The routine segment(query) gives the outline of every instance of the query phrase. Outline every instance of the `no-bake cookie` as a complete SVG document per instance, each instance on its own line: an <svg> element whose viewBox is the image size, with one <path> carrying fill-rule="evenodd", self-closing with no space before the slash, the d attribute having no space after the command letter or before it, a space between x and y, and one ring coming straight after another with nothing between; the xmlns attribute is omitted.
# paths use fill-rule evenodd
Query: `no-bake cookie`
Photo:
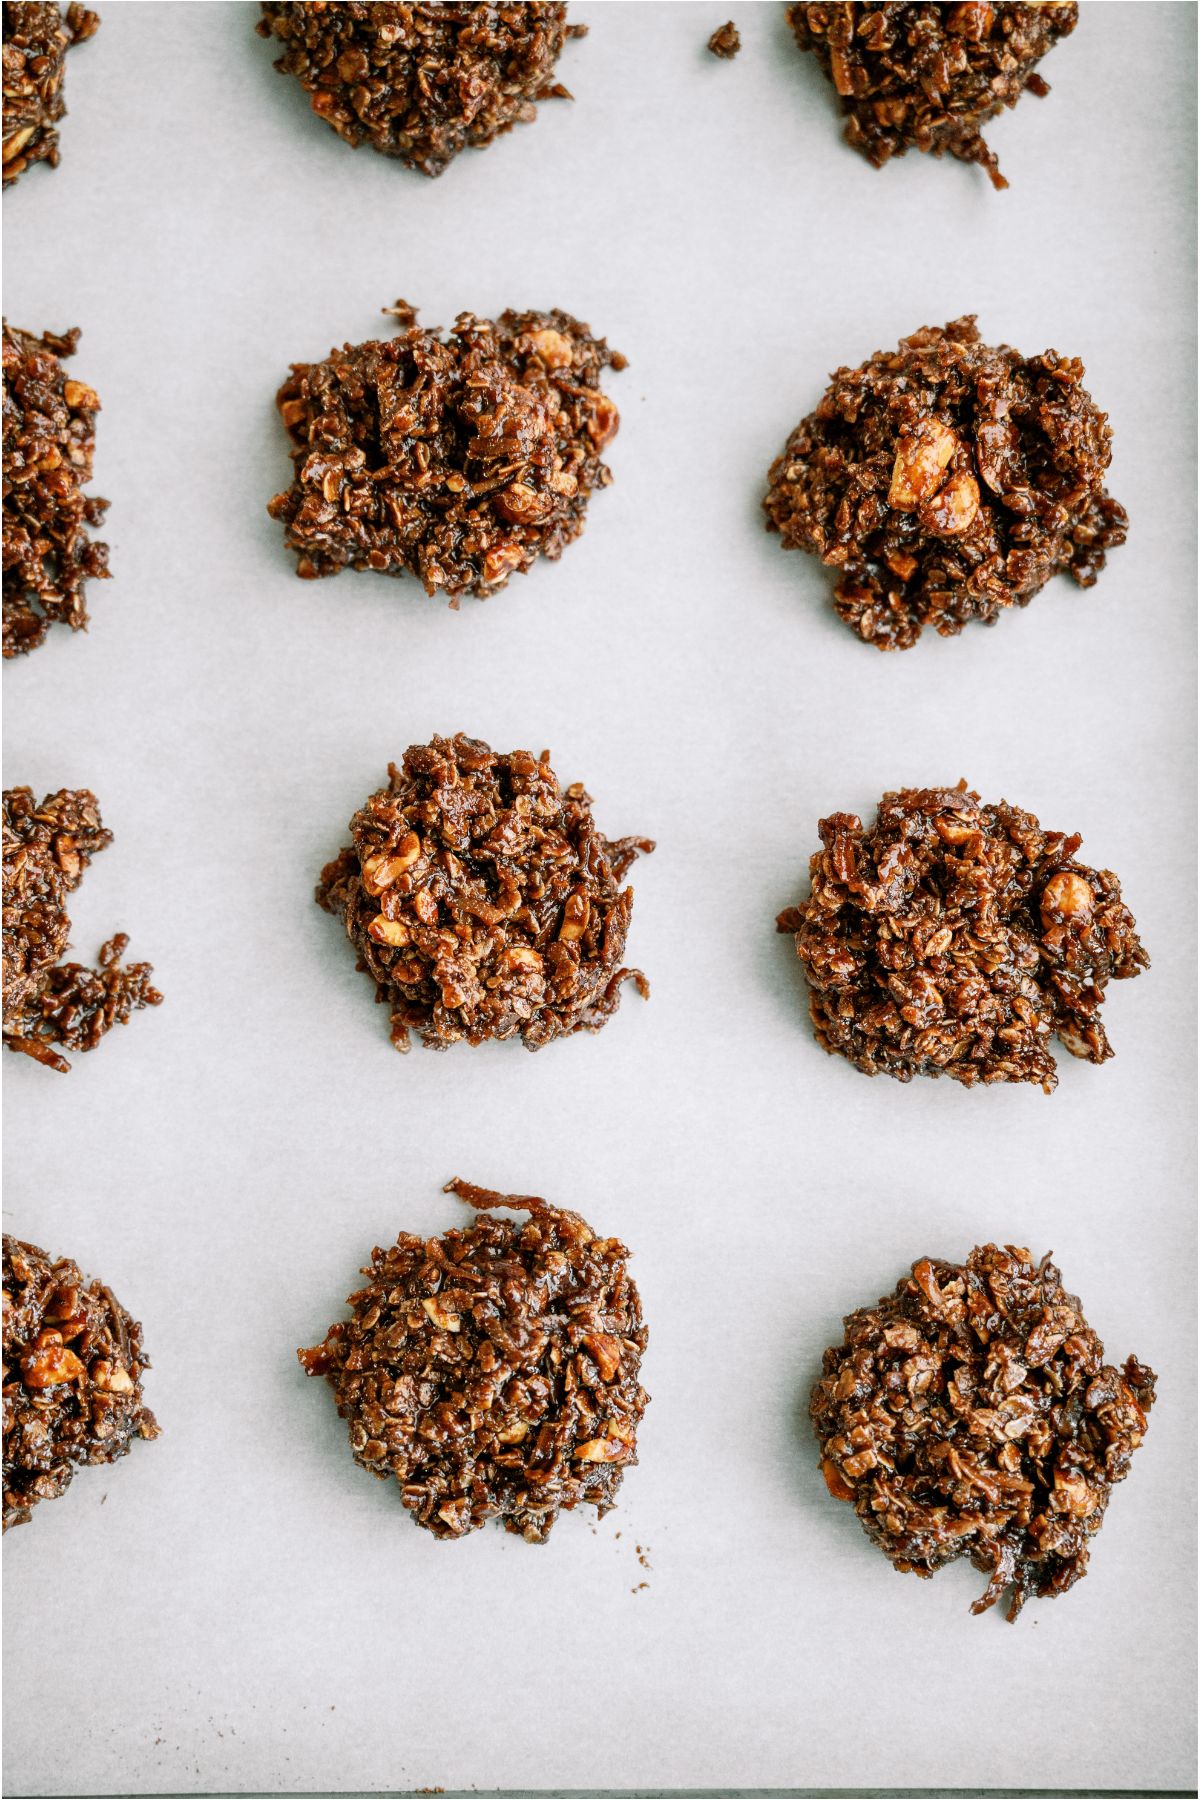
<svg viewBox="0 0 1200 1800"><path fill-rule="evenodd" d="M348 1428L355 1462L381 1479L394 1479L415 1522L442 1538L460 1538L495 1517L530 1542L545 1542L560 1513L588 1502L602 1515L612 1507L626 1469L636 1464L636 1432L649 1398L637 1379L647 1340L638 1291L627 1269L628 1250L614 1238L599 1238L579 1216L534 1197L504 1195L455 1180L447 1188L481 1213L469 1227L429 1239L402 1233L393 1247L373 1249L365 1286L349 1298L351 1319L331 1326L323 1344L297 1352L306 1373L328 1379ZM493 1217L488 1209L500 1207L528 1215L520 1221Z"/></svg>
<svg viewBox="0 0 1200 1800"><path fill-rule="evenodd" d="M1044 97L1050 89L1036 68L1043 56L1076 27L1079 9L1073 0L1054 0L1049 4L902 4L872 0L866 4L792 4L787 13L800 48L813 53L835 88L845 120L844 137L877 167L911 148L983 165L997 190L1008 186L979 128L1027 92Z"/></svg>
<svg viewBox="0 0 1200 1800"><path fill-rule="evenodd" d="M1103 1345L1048 1256L1036 1262L1027 1249L989 1245L973 1250L963 1266L928 1257L918 1261L892 1294L846 1318L843 1343L827 1350L810 1405L827 1487L835 1498L852 1504L866 1533L900 1571L926 1576L964 1556L989 1576L987 1588L970 1610L980 1614L1011 1590L1008 1618L1015 1619L1027 1598L1060 1596L1083 1577L1114 1486L1127 1475L1155 1396L1155 1374L1130 1356L1121 1369L1105 1364Z"/></svg>
<svg viewBox="0 0 1200 1800"><path fill-rule="evenodd" d="M126 1454L135 1440L158 1437L159 1427L143 1401L142 1374L150 1366L143 1348L141 1324L130 1316L103 1282L87 1280L73 1260L53 1259L37 1247L3 1235L3 1529L27 1522L36 1503L62 1494L80 1466L113 1463Z"/></svg>
<svg viewBox="0 0 1200 1800"><path fill-rule="evenodd" d="M390 765L388 785L371 796L350 822L351 843L323 870L315 898L323 908L341 918L379 1000L390 1008L392 1042L406 1050L412 1030L431 1048L519 1036L530 1050L578 1030L598 1030L616 1010L626 979L648 994L645 976L622 963L634 892L620 881L636 857L655 848L647 838L606 839L593 821L590 797L579 783L562 788L545 753L494 753L485 743L460 735L409 748L400 767Z"/></svg>
<svg viewBox="0 0 1200 1800"><path fill-rule="evenodd" d="M100 23L98 15L74 1L66 7L37 0L3 0L3 186L11 186L28 167L43 160L54 168L60 160L56 125L66 114L63 86L67 50L93 35Z"/></svg>
<svg viewBox="0 0 1200 1800"><path fill-rule="evenodd" d="M552 561L582 532L590 494L612 480L600 454L619 429L618 410L599 385L605 367L623 368L626 360L565 312L505 312L494 322L463 313L448 335L416 327L414 310L400 301L391 311L401 331L397 337L336 350L321 364L296 364L278 395L279 413L293 443L294 484L268 504L303 577L330 576L347 567L392 575L415 574L430 595L489 597L543 556Z"/></svg>
<svg viewBox="0 0 1200 1800"><path fill-rule="evenodd" d="M147 964L120 965L128 938L119 933L101 948L97 970L59 960L67 947L71 925L65 902L79 885L92 858L112 842L112 833L103 827L96 797L86 790L61 790L37 804L29 787L3 791L3 1035L6 1046L64 1073L71 1067L58 1050L91 1051L114 1025L125 1023L134 1010L160 1003L162 997L151 984L152 968Z"/></svg>
<svg viewBox="0 0 1200 1800"><path fill-rule="evenodd" d="M1110 549L1126 541L1127 514L1103 486L1112 453L1107 419L1083 386L1084 365L1050 350L1028 360L1008 346L986 346L969 315L940 328L925 328L856 369L839 368L816 411L798 425L770 471L765 507L768 529L781 533L785 548L809 551L836 572L834 609L860 637L884 651L910 648L927 625L948 637L974 619L991 625L1008 607L1024 607L1057 572L1068 572L1081 588L1093 585Z"/></svg>
<svg viewBox="0 0 1200 1800"><path fill-rule="evenodd" d="M485 146L517 123L533 120L540 100L572 97L555 78L555 65L567 39L584 35L587 27L567 24L566 5L545 0L522 0L522 4L394 3L390 0L363 0L359 3L301 0L297 3L263 3L258 33L276 38L285 48L275 67L297 78L309 95L313 111L353 147L365 144L430 176L439 176L462 149Z"/></svg>
<svg viewBox="0 0 1200 1800"><path fill-rule="evenodd" d="M89 537L89 528L99 525L109 502L83 493L92 475L95 444L95 416L101 405L93 388L67 375L62 362L75 353L80 333L33 335L3 324L3 656L8 659L40 647L53 623L62 622L79 631L89 623L84 591L86 580L108 577L108 545Z"/></svg>
<svg viewBox="0 0 1200 1800"><path fill-rule="evenodd" d="M810 1010L819 1043L868 1074L948 1076L966 1086L1000 1081L1038 1083L1049 1094L1058 1082L1050 1043L1056 1039L1076 1056L1099 1064L1113 1054L1099 1014L1108 982L1135 977L1150 963L1115 875L1077 861L1081 837L1043 829L1035 817L1003 802L987 806L962 783L951 789L908 789L884 795L870 828L853 814L836 814L819 822L823 849L810 859L810 895L778 917L778 930L792 934L808 982Z"/></svg>

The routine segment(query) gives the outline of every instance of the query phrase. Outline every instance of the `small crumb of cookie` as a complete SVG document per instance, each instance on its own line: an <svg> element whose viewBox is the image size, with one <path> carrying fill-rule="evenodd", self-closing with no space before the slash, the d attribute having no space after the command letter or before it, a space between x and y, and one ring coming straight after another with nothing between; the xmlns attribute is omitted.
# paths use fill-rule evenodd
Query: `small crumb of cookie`
<svg viewBox="0 0 1200 1800"><path fill-rule="evenodd" d="M707 48L714 56L728 61L737 55L741 47L740 35L734 22L730 20L716 30L708 40Z"/></svg>

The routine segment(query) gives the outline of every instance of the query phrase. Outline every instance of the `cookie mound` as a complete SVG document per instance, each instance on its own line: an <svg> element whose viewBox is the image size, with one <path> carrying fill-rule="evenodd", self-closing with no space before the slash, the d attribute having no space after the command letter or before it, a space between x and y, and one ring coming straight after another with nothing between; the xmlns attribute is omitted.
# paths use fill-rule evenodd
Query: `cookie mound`
<svg viewBox="0 0 1200 1800"><path fill-rule="evenodd" d="M1016 1618L1028 1596L1056 1597L1082 1579L1115 1484L1126 1477L1154 1399L1156 1376L1130 1356L1121 1370L1104 1363L1104 1347L1048 1256L1035 1263L1027 1249L989 1245L972 1250L964 1266L929 1258L916 1262L891 1295L847 1317L843 1343L827 1350L809 1405L827 1485L834 1498L852 1503L866 1533L900 1571L927 1576L963 1556L989 1575L987 1589L971 1610L981 1614L1011 1589L1009 1620Z"/></svg>
<svg viewBox="0 0 1200 1800"><path fill-rule="evenodd" d="M1008 607L1024 607L1057 572L1068 572L1081 588L1093 585L1109 550L1125 542L1128 515L1103 486L1111 455L1111 428L1085 388L1083 363L1050 350L1030 360L1008 347L982 345L972 315L904 338L896 352L878 352L858 369L839 368L816 411L798 425L770 471L765 507L768 530L780 532L785 548L806 550L836 571L835 610L858 635L881 650L908 649L927 625L950 637L974 619L991 625Z"/></svg>
<svg viewBox="0 0 1200 1800"><path fill-rule="evenodd" d="M93 35L99 25L99 16L74 0L63 10L59 4L36 0L4 0L3 11L3 184L7 189L32 165L43 161L56 168L60 159L58 132L53 128L66 114L63 87L67 50Z"/></svg>
<svg viewBox="0 0 1200 1800"><path fill-rule="evenodd" d="M328 1379L349 1432L355 1462L381 1479L394 1479L414 1521L440 1538L460 1538L494 1518L530 1542L545 1542L560 1514L586 1501L602 1515L612 1508L626 1469L636 1464L636 1431L649 1399L637 1379L647 1340L637 1288L627 1271L627 1249L613 1238L598 1238L579 1216L535 1197L507 1196L455 1180L446 1189L483 1213L471 1226L428 1240L402 1233L393 1247L372 1251L367 1285L349 1298L351 1320L331 1326L323 1344L297 1353L306 1373ZM488 1216L498 1206L529 1215L523 1222Z"/></svg>
<svg viewBox="0 0 1200 1800"><path fill-rule="evenodd" d="M1038 1083L1049 1094L1058 1080L1049 1044L1054 1035L1074 1055L1099 1064L1113 1054L1099 1014L1108 982L1137 976L1149 963L1116 876L1075 860L1081 837L1043 830L1035 817L1003 802L987 806L961 782L957 787L886 793L870 828L856 815L836 814L819 822L823 850L810 858L811 895L779 916L778 930L793 933L810 991L810 1009L819 1043L868 1074L948 1076L966 1086L997 1081Z"/></svg>
<svg viewBox="0 0 1200 1800"><path fill-rule="evenodd" d="M297 3L263 4L257 31L285 46L275 68L298 79L309 95L313 111L353 147L364 144L429 176L438 176L465 147L484 147L515 124L535 119L537 101L571 96L554 78L555 65L567 39L585 35L586 27L566 24L566 5L545 0L522 0L522 4L405 3L371 0L316 5L301 0Z"/></svg>
<svg viewBox="0 0 1200 1800"><path fill-rule="evenodd" d="M83 493L92 476L98 396L89 386L67 376L61 362L75 353L80 331L40 336L11 328L3 322L3 656L9 658L32 651L44 642L52 623L64 623L77 632L89 623L84 591L87 580L108 578L108 545L89 538L89 528L100 524L109 502Z"/></svg>
<svg viewBox="0 0 1200 1800"><path fill-rule="evenodd" d="M126 1455L136 1438L151 1440L160 1430L143 1402L141 1374L150 1366L142 1347L142 1326L121 1307L108 1287L97 1281L88 1282L74 1261L50 1258L43 1250L5 1234L3 1240L3 1346L4 1374L3 1529L28 1522L36 1503L63 1494L79 1466L111 1463Z"/></svg>
<svg viewBox="0 0 1200 1800"><path fill-rule="evenodd" d="M1071 0L1050 4L1014 4L1000 4L803 4L790 5L787 16L801 49L812 52L837 91L845 121L844 138L876 167L912 148L983 165L997 190L1009 186L979 128L1027 92L1043 97L1051 90L1036 69L1043 56L1076 27L1079 7Z"/></svg>
<svg viewBox="0 0 1200 1800"><path fill-rule="evenodd" d="M429 593L487 598L542 556L554 561L583 530L589 495L612 480L599 453L618 431L619 413L598 385L605 367L623 368L626 360L566 313L506 312L494 322L463 313L448 336L417 328L413 310L400 301L392 311L402 331L396 339L346 347L319 364L297 364L277 396L281 417L293 443L294 485L269 502L269 515L282 522L301 577L333 576L346 566L390 575L415 574Z"/></svg>
<svg viewBox="0 0 1200 1800"><path fill-rule="evenodd" d="M582 784L561 788L546 752L498 754L479 741L460 735L409 748L399 769L389 766L389 785L372 795L350 822L351 843L322 871L317 903L341 919L380 1001L390 1008L392 1042L406 1051L411 1029L431 1048L519 1036L530 1050L578 1030L599 1030L619 1005L621 985L630 978L648 995L643 973L621 965L634 894L619 883L636 856L654 850L647 838L608 840L598 831Z"/></svg>
<svg viewBox="0 0 1200 1800"><path fill-rule="evenodd" d="M112 833L103 827L96 797L86 790L61 790L36 805L32 790L20 788L3 791L3 1034L5 1045L63 1073L71 1066L54 1046L77 1051L91 1051L114 1025L126 1023L133 1011L160 1003L162 997L152 985L150 964L120 965L129 939L119 933L101 948L98 970L59 960L67 946L71 925L65 900L80 884L90 860L112 842Z"/></svg>

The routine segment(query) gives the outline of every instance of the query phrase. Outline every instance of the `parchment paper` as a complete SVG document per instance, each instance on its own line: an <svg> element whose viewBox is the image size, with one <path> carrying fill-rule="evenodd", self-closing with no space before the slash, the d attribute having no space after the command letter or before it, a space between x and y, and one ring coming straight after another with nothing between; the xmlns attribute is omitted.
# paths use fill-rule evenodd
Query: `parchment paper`
<svg viewBox="0 0 1200 1800"><path fill-rule="evenodd" d="M123 927L167 996L63 1077L8 1057L5 1227L102 1274L146 1325L162 1440L78 1481L7 1543L6 1772L9 1793L855 1784L1179 1787L1193 1784L1194 1212L1193 1192L1194 8L1094 3L1044 67L1054 89L988 128L1012 189L993 194L980 170L912 155L877 173L842 143L828 84L794 48L779 5L579 3L592 32L559 65L575 96L431 183L325 131L253 32L254 6L103 0L100 34L69 57L62 167L34 170L6 197L8 317L30 329L84 327L75 371L103 396L95 490L111 498L112 582L92 587L93 628L5 669L7 783L92 786L116 835L72 907L77 955ZM643 1374L653 1397L620 1509L597 1527L568 1515L544 1550L491 1530L445 1545L413 1528L392 1489L354 1468L326 1388L301 1376L294 1347L320 1339L375 1243L459 1220L439 1186L452 1175L564 1202L631 1245L653 1337ZM1116 1362L1133 1350L1160 1371L1160 1406L1079 1588L1009 1624L967 1612L984 1579L962 1565L927 1583L897 1576L822 1486L803 1408L824 1345L922 1253L959 1256L990 1237L1053 1252ZM883 657L837 623L827 573L762 530L765 469L837 365L971 310L989 338L1079 355L1116 435L1110 487L1131 512L1131 537L1089 594L1059 578L1025 613ZM872 808L884 788L959 778L1084 836L1084 857L1119 873L1154 962L1106 1002L1117 1059L1099 1069L1062 1057L1058 1093L870 1081L814 1045L793 949L772 922L801 891L821 815ZM403 295L434 325L465 309L563 305L630 357L610 386L624 419L583 540L491 601L452 613L407 582L353 575L302 584L263 508L290 470L272 397L289 364L390 329L378 310ZM660 850L637 868L631 952L653 981L597 1038L399 1058L341 931L310 896L353 811L409 743L462 728L502 748L551 746L561 779L586 781L605 832L654 834ZM745 46L731 65L704 50L731 9Z"/></svg>

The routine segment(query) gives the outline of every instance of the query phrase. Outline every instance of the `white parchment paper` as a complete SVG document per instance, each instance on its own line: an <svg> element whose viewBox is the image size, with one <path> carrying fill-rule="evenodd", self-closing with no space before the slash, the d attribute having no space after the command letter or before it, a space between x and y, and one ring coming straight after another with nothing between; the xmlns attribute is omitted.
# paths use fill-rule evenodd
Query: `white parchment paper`
<svg viewBox="0 0 1200 1800"><path fill-rule="evenodd" d="M162 1440L78 1482L6 1543L6 1778L9 1793L852 1784L1179 1787L1193 1783L1193 1397L1194 7L1084 3L1080 28L1044 65L1053 88L988 129L1012 188L996 195L980 171L913 155L877 173L842 144L828 85L794 47L779 5L734 5L745 47L731 65L704 50L729 5L582 3L591 32L559 65L576 97L430 183L323 130L253 32L255 6L103 0L99 36L70 56L62 167L33 170L5 199L8 317L26 328L84 327L76 372L102 394L96 491L111 497L112 582L92 587L93 628L4 669L6 782L93 787L115 836L72 908L77 955L123 927L168 997L64 1076L7 1058L5 1227L102 1274L146 1324ZM630 1244L652 1331L640 1463L607 1521L565 1516L544 1550L491 1530L453 1546L415 1530L392 1490L353 1467L326 1388L301 1377L294 1348L320 1339L374 1243L458 1220L440 1185L452 1175L563 1201ZM967 1613L983 1579L961 1565L928 1584L897 1576L822 1486L803 1408L824 1345L922 1253L958 1256L989 1237L1053 1251L1116 1362L1133 1350L1159 1370L1161 1403L1080 1588L1008 1624ZM835 366L970 310L990 338L1080 355L1116 433L1111 488L1131 512L1131 538L1089 594L1062 579L996 628L882 657L836 622L827 573L762 530L764 471ZM1099 1070L1063 1057L1058 1093L870 1081L814 1045L792 948L772 921L801 890L820 815L872 808L884 788L959 778L1084 836L1084 857L1119 872L1154 963L1106 1003L1117 1059ZM290 469L272 398L288 363L388 329L378 310L402 294L433 325L467 309L563 305L627 353L613 482L565 558L454 614L405 583L354 575L301 584L263 507ZM310 895L352 812L408 743L462 728L502 748L551 746L560 777L587 781L603 830L654 834L660 850L637 868L631 952L654 983L594 1039L398 1058L346 941Z"/></svg>

